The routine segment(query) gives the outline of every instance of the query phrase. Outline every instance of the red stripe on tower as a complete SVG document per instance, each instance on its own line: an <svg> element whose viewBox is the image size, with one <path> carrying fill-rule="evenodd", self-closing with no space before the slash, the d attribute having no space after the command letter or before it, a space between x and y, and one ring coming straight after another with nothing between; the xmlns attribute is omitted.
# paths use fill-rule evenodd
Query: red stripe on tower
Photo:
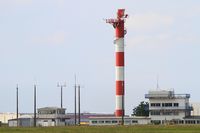
<svg viewBox="0 0 200 133"><path fill-rule="evenodd" d="M123 87L124 81L116 81L116 95L124 95L124 85Z"/></svg>
<svg viewBox="0 0 200 133"><path fill-rule="evenodd" d="M124 66L124 52L117 52L116 50L116 66Z"/></svg>
<svg viewBox="0 0 200 133"><path fill-rule="evenodd" d="M124 14L125 10L126 9L118 9L117 16L117 18L115 19L106 19L106 22L112 24L115 29L116 38L115 43L115 47L116 63L115 67L116 73L115 72L116 80L116 104L115 115L116 117L120 117L124 116L124 96L125 88L124 83L125 85L124 76L124 34L126 33L124 30L124 26L125 18L128 16Z"/></svg>

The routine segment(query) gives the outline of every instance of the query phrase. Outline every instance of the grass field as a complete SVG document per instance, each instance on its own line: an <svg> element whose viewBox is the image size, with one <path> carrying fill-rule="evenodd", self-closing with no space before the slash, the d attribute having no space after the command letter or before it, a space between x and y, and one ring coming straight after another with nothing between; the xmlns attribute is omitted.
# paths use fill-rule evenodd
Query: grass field
<svg viewBox="0 0 200 133"><path fill-rule="evenodd" d="M72 126L66 127L46 127L28 128L16 128L0 127L0 133L200 133L200 125L177 125L159 126L149 125L141 126L143 125L138 125L136 126L84 126L76 127Z"/></svg>

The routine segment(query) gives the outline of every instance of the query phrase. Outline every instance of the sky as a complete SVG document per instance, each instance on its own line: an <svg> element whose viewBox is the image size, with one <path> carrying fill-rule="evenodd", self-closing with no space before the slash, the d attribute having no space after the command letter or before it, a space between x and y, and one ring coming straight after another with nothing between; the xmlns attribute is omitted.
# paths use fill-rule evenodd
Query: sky
<svg viewBox="0 0 200 133"><path fill-rule="evenodd" d="M127 31L125 38L125 107L127 116L131 114L133 108L137 106L140 102L146 100L143 95L156 88L158 78L159 89L174 89L175 93L183 94L186 93L191 94L190 102L200 102L199 93L200 69L200 63L199 59L200 55L200 0L125 0L121 1L111 0L102 0L100 1L88 0L0 0L0 105L0 112L16 112L16 86L18 83L19 89L19 112L33 112L33 85L37 84L37 107L55 106L60 107L60 89L56 83L67 84L63 91L63 105L69 113L74 111L74 92L75 74L77 78L77 83L81 85L81 112L114 113L115 109L115 54L113 41L115 39L113 26L105 23L104 19L109 18L116 18L116 13L118 8L124 8L129 16L125 24Z"/></svg>

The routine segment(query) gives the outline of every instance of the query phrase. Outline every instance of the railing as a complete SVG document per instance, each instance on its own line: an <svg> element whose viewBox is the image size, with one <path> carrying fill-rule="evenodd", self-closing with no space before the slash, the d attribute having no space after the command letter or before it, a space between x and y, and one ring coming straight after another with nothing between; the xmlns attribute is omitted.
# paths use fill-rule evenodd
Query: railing
<svg viewBox="0 0 200 133"><path fill-rule="evenodd" d="M190 94L145 94L145 98L190 98Z"/></svg>
<svg viewBox="0 0 200 133"><path fill-rule="evenodd" d="M62 114L38 114L38 117L41 118L63 118L67 116L63 114Z"/></svg>
<svg viewBox="0 0 200 133"><path fill-rule="evenodd" d="M149 107L149 110L193 110L193 107L191 106L183 106L173 107L175 106L169 107L161 107L163 106L159 107L153 107L155 106L151 107L153 106Z"/></svg>

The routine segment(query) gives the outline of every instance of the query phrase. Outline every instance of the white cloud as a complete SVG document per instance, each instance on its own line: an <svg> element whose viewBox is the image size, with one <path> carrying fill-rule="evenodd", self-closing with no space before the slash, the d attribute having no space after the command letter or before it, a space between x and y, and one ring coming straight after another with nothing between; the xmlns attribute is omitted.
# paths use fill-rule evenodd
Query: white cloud
<svg viewBox="0 0 200 133"><path fill-rule="evenodd" d="M64 32L60 31L61 32L56 32L50 35L46 36L42 36L33 38L32 41L33 39L33 43L37 43L48 44L55 44L55 45L64 43L66 38L66 34Z"/></svg>
<svg viewBox="0 0 200 133"><path fill-rule="evenodd" d="M126 26L129 29L131 29L135 31L145 31L154 30L161 27L168 27L172 25L173 23L173 17L169 16L166 16L155 13L147 13L145 14L137 14L127 19Z"/></svg>

